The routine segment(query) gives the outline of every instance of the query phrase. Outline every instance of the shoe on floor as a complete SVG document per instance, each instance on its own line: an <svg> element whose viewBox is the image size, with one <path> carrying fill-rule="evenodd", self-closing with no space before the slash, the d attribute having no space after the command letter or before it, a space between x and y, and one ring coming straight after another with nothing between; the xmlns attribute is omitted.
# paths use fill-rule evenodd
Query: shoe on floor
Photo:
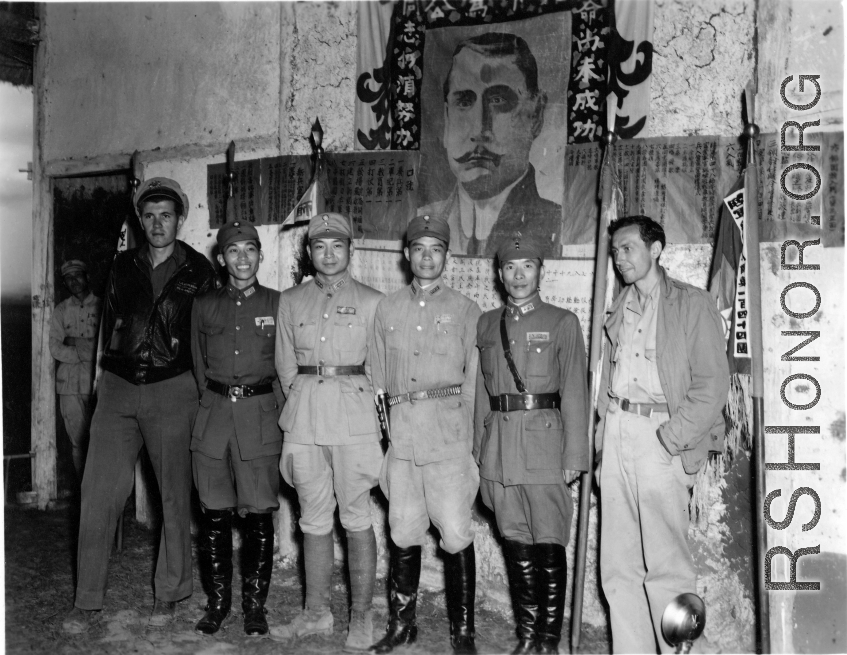
<svg viewBox="0 0 847 655"><path fill-rule="evenodd" d="M62 631L68 634L84 634L99 621L101 614L101 610L85 610L74 606L73 608L64 619L62 623Z"/></svg>
<svg viewBox="0 0 847 655"><path fill-rule="evenodd" d="M351 613L347 639L343 647L343 652L354 652L365 651L374 643L373 634L372 611L365 611L365 612L353 610Z"/></svg>
<svg viewBox="0 0 847 655"><path fill-rule="evenodd" d="M148 620L148 627L155 628L161 628L166 626L175 619L176 601L166 601L156 598L154 601L154 606L151 614Z"/></svg>
<svg viewBox="0 0 847 655"><path fill-rule="evenodd" d="M311 635L331 635L333 631L334 620L330 608L312 610L306 608L289 623L281 626L274 626L270 628L270 635L274 640L285 641Z"/></svg>

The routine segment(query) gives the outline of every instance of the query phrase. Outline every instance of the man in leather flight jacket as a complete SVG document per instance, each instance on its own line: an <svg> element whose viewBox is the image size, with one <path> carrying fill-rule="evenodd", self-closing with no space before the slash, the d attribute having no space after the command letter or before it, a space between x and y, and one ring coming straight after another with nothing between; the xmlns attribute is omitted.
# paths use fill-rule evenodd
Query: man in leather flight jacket
<svg viewBox="0 0 847 655"><path fill-rule="evenodd" d="M136 192L134 203L147 240L141 247L117 254L111 272L105 297L103 374L91 430L91 438L82 489L75 606L62 625L67 633L85 632L102 609L107 579L108 560L117 522L132 489L134 464L143 443L147 447L163 500L163 523L154 583L155 603L149 626L161 627L173 619L176 603L192 594L190 519L191 464L189 447L192 423L198 407L198 390L191 370L190 321L193 298L216 285L217 276L207 258L175 238L188 213L188 200L177 183L164 177L147 180Z"/></svg>

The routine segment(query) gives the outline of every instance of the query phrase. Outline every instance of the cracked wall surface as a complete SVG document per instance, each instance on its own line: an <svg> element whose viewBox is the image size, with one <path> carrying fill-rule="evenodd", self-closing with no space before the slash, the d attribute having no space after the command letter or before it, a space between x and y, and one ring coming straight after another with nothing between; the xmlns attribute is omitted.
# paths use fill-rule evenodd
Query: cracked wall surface
<svg viewBox="0 0 847 655"><path fill-rule="evenodd" d="M751 0L705 0L698 2L687 0L655 0L653 75L651 93L651 119L646 136L739 135L743 126L741 118L741 97L746 84L754 78L755 58L753 40L755 29L755 2Z"/></svg>
<svg viewBox="0 0 847 655"><path fill-rule="evenodd" d="M49 71L43 98L46 132L42 143L44 160L70 159L201 144L220 144L222 152L229 141L265 137L276 139L279 101L279 7L270 3L52 3L44 6L47 61L39 63Z"/></svg>

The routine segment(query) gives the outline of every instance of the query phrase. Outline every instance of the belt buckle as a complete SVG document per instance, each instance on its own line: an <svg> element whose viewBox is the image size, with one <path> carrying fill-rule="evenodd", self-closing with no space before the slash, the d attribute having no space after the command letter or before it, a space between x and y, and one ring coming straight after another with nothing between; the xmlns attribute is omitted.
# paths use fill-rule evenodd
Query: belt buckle
<svg viewBox="0 0 847 655"><path fill-rule="evenodd" d="M536 408L535 406L536 404L532 395L530 394L526 394L523 399L524 401L524 410L531 410Z"/></svg>
<svg viewBox="0 0 847 655"><path fill-rule="evenodd" d="M231 401L235 403L237 399L244 397L244 392L242 386L232 386L229 390L229 396Z"/></svg>

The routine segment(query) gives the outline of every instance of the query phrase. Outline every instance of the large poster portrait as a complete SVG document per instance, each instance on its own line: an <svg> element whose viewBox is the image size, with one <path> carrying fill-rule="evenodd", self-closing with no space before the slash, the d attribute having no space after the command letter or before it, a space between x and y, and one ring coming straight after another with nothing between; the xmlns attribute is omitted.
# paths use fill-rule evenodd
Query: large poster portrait
<svg viewBox="0 0 847 655"><path fill-rule="evenodd" d="M559 255L564 193L564 150L567 142L566 99L570 60L570 43L561 36L570 33L571 12L561 12L524 20L481 26L431 29L426 32L421 97L421 163L417 213L444 216L451 226L451 249L452 253L492 258L502 237L516 232L535 235L549 244L548 256Z"/></svg>

